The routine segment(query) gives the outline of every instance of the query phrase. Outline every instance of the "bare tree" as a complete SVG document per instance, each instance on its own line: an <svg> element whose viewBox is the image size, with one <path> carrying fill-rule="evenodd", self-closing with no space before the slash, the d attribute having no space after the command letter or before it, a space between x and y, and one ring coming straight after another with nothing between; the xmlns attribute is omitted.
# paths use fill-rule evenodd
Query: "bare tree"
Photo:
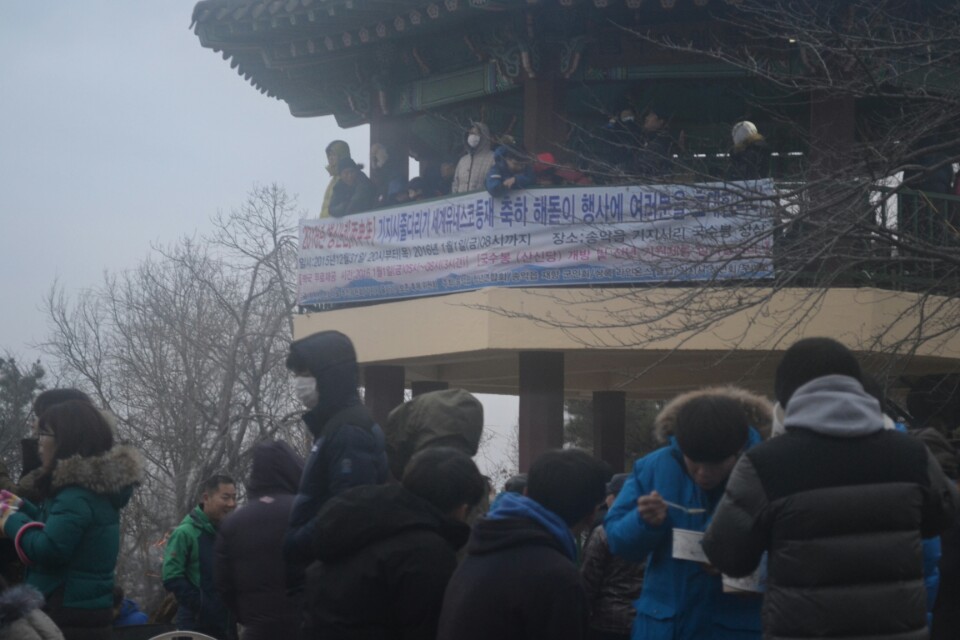
<svg viewBox="0 0 960 640"><path fill-rule="evenodd" d="M45 300L52 333L43 348L59 363L64 376L91 390L103 407L116 415L120 437L136 445L147 459L147 479L125 513L123 556L129 588L145 588L144 577L160 559L153 545L194 506L201 480L219 471L235 474L238 481L246 476L251 445L266 438L282 437L294 441L299 415L289 389L284 361L292 332L292 314L295 304L296 213L294 200L278 185L254 188L241 208L214 218L214 231L208 238L184 238L170 247L156 248L152 255L132 270L106 275L103 284L70 300L56 285Z"/></svg>

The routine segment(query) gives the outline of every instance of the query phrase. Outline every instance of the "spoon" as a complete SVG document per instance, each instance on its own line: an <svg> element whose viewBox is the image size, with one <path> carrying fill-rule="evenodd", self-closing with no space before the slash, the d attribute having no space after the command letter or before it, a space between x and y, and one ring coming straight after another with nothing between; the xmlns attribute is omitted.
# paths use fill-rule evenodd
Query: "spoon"
<svg viewBox="0 0 960 640"><path fill-rule="evenodd" d="M707 510L704 508L692 508L668 501L664 500L664 502L668 507L672 507L679 510L691 515L704 514Z"/></svg>

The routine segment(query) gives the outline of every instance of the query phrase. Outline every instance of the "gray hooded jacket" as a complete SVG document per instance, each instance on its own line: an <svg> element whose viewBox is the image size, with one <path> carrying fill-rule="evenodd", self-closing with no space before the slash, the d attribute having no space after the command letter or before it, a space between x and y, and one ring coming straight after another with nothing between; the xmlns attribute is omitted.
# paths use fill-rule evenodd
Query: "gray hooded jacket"
<svg viewBox="0 0 960 640"><path fill-rule="evenodd" d="M461 157L457 164L451 187L451 194L457 194L477 191L485 188L486 176L494 164L494 158L489 129L485 123L475 122L470 127L476 126L480 131L480 142L474 150L466 144L466 137L470 132L465 133L464 142L467 153Z"/></svg>

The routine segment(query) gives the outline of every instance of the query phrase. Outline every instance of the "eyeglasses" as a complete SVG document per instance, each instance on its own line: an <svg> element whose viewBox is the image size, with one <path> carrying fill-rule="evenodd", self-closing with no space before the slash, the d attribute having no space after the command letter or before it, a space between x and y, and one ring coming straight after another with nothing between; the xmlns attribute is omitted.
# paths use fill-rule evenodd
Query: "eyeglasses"
<svg viewBox="0 0 960 640"><path fill-rule="evenodd" d="M38 437L44 437L53 439L57 438L53 432L45 431L39 431L38 433Z"/></svg>

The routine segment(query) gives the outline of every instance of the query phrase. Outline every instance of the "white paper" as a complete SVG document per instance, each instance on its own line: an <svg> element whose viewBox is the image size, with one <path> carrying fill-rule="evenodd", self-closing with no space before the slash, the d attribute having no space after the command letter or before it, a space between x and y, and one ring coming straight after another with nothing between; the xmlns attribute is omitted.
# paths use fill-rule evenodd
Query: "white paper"
<svg viewBox="0 0 960 640"><path fill-rule="evenodd" d="M705 563L709 562L706 555L703 550L702 545L703 532L684 529L674 528L673 533L672 557L676 559Z"/></svg>
<svg viewBox="0 0 960 640"><path fill-rule="evenodd" d="M725 575L722 576L723 592L752 592L761 593L765 592L765 586L767 570L767 554L765 551L756 570L751 574L745 577L735 578Z"/></svg>

